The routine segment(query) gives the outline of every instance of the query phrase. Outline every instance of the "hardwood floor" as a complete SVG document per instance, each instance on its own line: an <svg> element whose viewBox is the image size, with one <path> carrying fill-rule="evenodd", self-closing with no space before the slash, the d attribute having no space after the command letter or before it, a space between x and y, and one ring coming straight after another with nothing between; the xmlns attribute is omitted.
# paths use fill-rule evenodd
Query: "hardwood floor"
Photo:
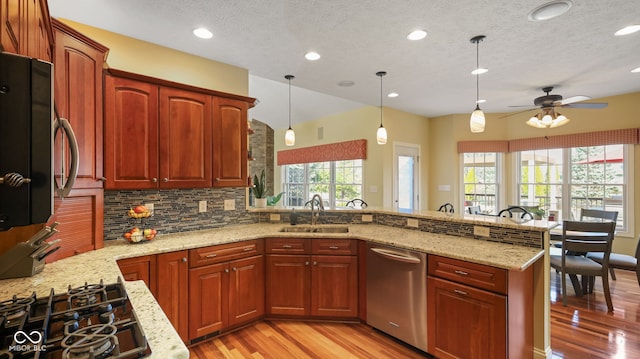
<svg viewBox="0 0 640 359"><path fill-rule="evenodd" d="M364 324L352 324L284 321L264 321L243 329L194 346L190 348L191 358L310 358L425 358L425 354L396 341ZM614 358L621 359L640 358L640 289L634 272L616 271L617 281L610 281L614 313L608 313L601 286L601 280L597 278L594 293L577 298L569 284L568 289L568 307L563 307L560 292L560 277L551 271L551 346L553 350L552 359Z"/></svg>

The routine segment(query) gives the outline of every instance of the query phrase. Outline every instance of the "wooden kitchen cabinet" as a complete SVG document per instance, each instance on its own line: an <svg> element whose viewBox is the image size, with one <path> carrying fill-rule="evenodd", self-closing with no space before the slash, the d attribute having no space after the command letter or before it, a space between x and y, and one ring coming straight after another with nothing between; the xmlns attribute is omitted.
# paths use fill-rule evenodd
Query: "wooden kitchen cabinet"
<svg viewBox="0 0 640 359"><path fill-rule="evenodd" d="M157 275L156 299L165 314L176 330L183 341L187 342L189 338L189 319L188 315L189 307L189 282L188 251L179 251L164 253L156 255Z"/></svg>
<svg viewBox="0 0 640 359"><path fill-rule="evenodd" d="M267 314L286 316L303 316L349 318L358 317L358 272L357 241L346 239L319 239L275 238L267 240L266 286L267 290L266 297Z"/></svg>
<svg viewBox="0 0 640 359"><path fill-rule="evenodd" d="M190 250L189 289L189 339L192 340L258 319L264 315L264 271L263 240L253 240L244 242L199 248Z"/></svg>
<svg viewBox="0 0 640 359"><path fill-rule="evenodd" d="M532 270L512 271L438 256L430 255L428 261L427 296L428 352L439 358L531 358L533 354L532 289Z"/></svg>
<svg viewBox="0 0 640 359"><path fill-rule="evenodd" d="M8 52L36 58L47 61L52 61L52 48L53 40L50 17L46 0L0 0L0 43L2 50Z"/></svg>
<svg viewBox="0 0 640 359"><path fill-rule="evenodd" d="M156 269L157 271L156 262L156 255L147 255L143 256L123 259L118 260L117 263L125 281L130 281L143 280L150 291L155 297L156 293L157 278Z"/></svg>
<svg viewBox="0 0 640 359"><path fill-rule="evenodd" d="M107 75L105 79L105 162L106 188L111 189L199 188L211 187L212 142L211 137L211 96L201 93L163 86L141 80Z"/></svg>
<svg viewBox="0 0 640 359"><path fill-rule="evenodd" d="M248 104L244 101L219 97L213 97L213 187L241 187L247 185L247 161L248 157L247 144L247 118Z"/></svg>
<svg viewBox="0 0 640 359"><path fill-rule="evenodd" d="M55 69L55 82L54 101L59 117L69 121L77 139L79 156L77 177L73 188L103 188L103 67L108 48L90 39L64 24L54 19L53 24L55 43L54 61ZM56 136L56 141L54 153L54 173L59 182L63 157L65 159L64 168L68 170L70 157L66 138L64 145L66 155L62 157L60 151L60 136Z"/></svg>

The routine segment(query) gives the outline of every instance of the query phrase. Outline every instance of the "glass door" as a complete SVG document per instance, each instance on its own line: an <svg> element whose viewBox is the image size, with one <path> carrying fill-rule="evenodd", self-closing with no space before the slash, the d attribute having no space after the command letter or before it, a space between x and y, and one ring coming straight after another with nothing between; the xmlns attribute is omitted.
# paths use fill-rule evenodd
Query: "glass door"
<svg viewBox="0 0 640 359"><path fill-rule="evenodd" d="M394 209L401 212L411 212L419 210L419 166L418 168L420 147L416 145L408 144L394 144Z"/></svg>

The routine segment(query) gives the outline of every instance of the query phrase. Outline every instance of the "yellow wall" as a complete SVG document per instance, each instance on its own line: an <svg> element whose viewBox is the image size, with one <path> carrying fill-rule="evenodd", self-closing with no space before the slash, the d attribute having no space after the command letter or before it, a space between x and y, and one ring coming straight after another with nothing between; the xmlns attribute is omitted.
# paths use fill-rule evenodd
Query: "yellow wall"
<svg viewBox="0 0 640 359"><path fill-rule="evenodd" d="M392 207L392 186L393 142L409 143L421 146L421 155L422 159L427 149L428 127L428 120L423 117L389 108L383 108L383 122L388 134L388 141L386 145L378 145L376 141L376 132L379 125L380 111L378 107L366 106L355 110L294 125L293 128L296 134L296 146L287 148L284 144L284 134L286 129L276 130L274 136L274 146L277 162L277 151L359 139L367 139L367 159L364 164L364 191L363 196L369 206L380 207ZM421 187L426 190L428 161L420 160L420 169L423 179ZM276 166L274 177L274 183L281 183L281 166ZM421 198L421 205L423 209L426 204L426 192ZM318 128L322 128L324 134L323 139L318 139ZM377 192L370 192L372 187L377 187Z"/></svg>
<svg viewBox="0 0 640 359"><path fill-rule="evenodd" d="M204 88L248 97L248 71L244 69L164 47L111 32L64 19L60 19L61 21L85 35L110 49L107 58L107 64L111 68Z"/></svg>

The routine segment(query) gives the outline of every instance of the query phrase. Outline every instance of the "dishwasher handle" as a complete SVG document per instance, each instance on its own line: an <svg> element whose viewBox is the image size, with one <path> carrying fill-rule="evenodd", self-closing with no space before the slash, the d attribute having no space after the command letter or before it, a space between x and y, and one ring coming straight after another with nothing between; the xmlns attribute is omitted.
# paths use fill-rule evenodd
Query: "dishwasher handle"
<svg viewBox="0 0 640 359"><path fill-rule="evenodd" d="M421 262L420 258L415 257L396 252L392 250L381 248L370 248L373 252L377 254L392 260L408 263L417 264Z"/></svg>

